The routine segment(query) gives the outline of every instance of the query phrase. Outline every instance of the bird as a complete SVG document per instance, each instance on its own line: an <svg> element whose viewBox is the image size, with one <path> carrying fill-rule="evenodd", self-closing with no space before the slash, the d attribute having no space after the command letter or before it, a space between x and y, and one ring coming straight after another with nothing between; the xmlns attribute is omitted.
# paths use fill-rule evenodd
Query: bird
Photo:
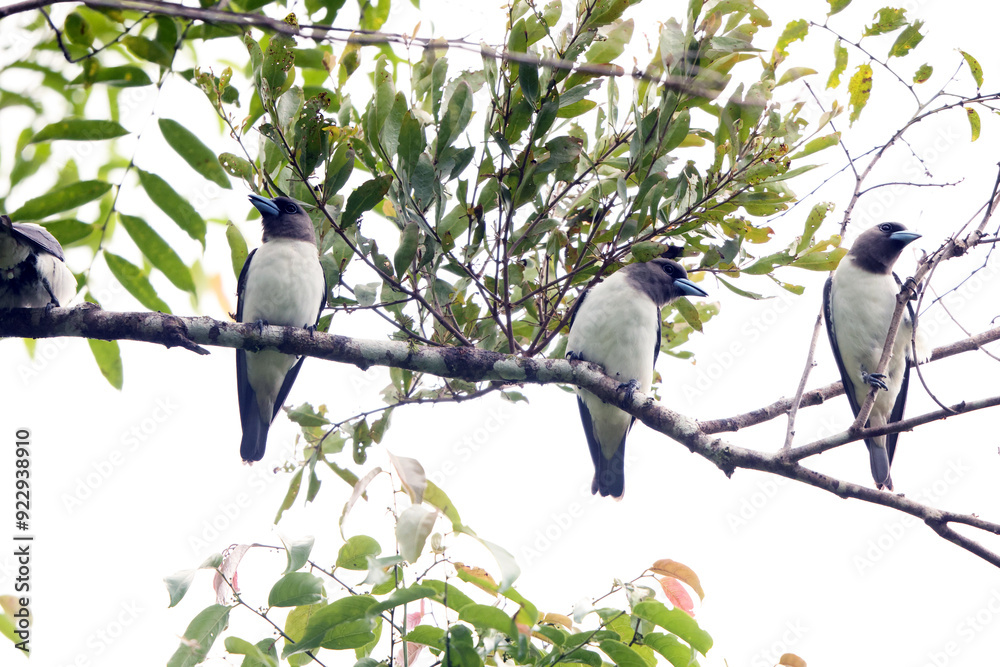
<svg viewBox="0 0 1000 667"><path fill-rule="evenodd" d="M314 329L326 304L326 281L319 259L315 232L311 219L298 201L282 196L271 199L252 193L248 198L262 216L263 233L261 246L247 257L238 280L237 321L267 325L290 326ZM268 431L298 374L304 359L274 350L248 351L238 348L236 355L238 400L242 427L241 458L249 463L261 460L265 453Z"/></svg>
<svg viewBox="0 0 1000 667"><path fill-rule="evenodd" d="M683 266L675 261L660 257L647 262L629 264L585 292L581 297L571 322L567 346L567 358L588 361L602 366L606 374L621 381L621 390L648 393L661 340L661 307L681 296L708 296L706 292L689 279ZM624 455L626 438L636 418L582 389L577 389L578 408L595 470L591 488L592 494L621 499L624 491Z"/></svg>
<svg viewBox="0 0 1000 667"><path fill-rule="evenodd" d="M904 413L909 377L909 361L914 359L911 349L915 316L909 304L900 325L885 373L876 373L896 303L900 282L891 269L906 246L922 236L897 223L885 221L860 234L833 274L825 283L823 306L828 337L852 411L857 415L871 388L877 388L874 405L866 426L879 427L899 421ZM865 439L869 454L871 472L877 489L893 490L890 469L898 437L898 432ZM916 337L916 361L925 361L929 356L926 342L918 327Z"/></svg>
<svg viewBox="0 0 1000 667"><path fill-rule="evenodd" d="M0 215L0 308L48 308L66 305L77 292L76 279L66 265L62 247L56 239L42 227L27 223L15 223L6 215Z"/></svg>

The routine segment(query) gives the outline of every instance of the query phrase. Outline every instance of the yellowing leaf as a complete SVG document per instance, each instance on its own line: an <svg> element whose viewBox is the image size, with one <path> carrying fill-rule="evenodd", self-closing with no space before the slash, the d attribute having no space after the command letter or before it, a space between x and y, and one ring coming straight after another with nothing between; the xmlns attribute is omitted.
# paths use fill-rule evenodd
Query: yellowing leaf
<svg viewBox="0 0 1000 667"><path fill-rule="evenodd" d="M493 578L485 569L474 566L468 566L459 562L454 563L460 579L472 584L489 593L495 596L498 590L498 586Z"/></svg>
<svg viewBox="0 0 1000 667"><path fill-rule="evenodd" d="M933 67L925 63L916 71L913 77L913 82L918 84L926 82L931 76L933 72Z"/></svg>
<svg viewBox="0 0 1000 667"><path fill-rule="evenodd" d="M571 631L573 630L573 623L571 618L562 614L552 613L543 613L539 619L539 623L547 623L555 625L560 625Z"/></svg>
<svg viewBox="0 0 1000 667"><path fill-rule="evenodd" d="M806 662L796 654L786 653L780 657L778 665L786 667L806 667Z"/></svg>
<svg viewBox="0 0 1000 667"><path fill-rule="evenodd" d="M974 142L979 138L981 129L981 121L977 112L972 107L966 107L966 110L971 129L971 141Z"/></svg>
<svg viewBox="0 0 1000 667"><path fill-rule="evenodd" d="M698 577L691 568L678 562L668 559L662 559L655 562L649 569L656 574L673 577L681 581L689 586L703 599L705 594Z"/></svg>
<svg viewBox="0 0 1000 667"><path fill-rule="evenodd" d="M893 44L889 52L889 57L901 57L906 55L910 50L918 45L923 40L924 36L920 33L920 29L923 25L922 21L916 20L913 24L909 25L902 31Z"/></svg>
<svg viewBox="0 0 1000 667"><path fill-rule="evenodd" d="M829 76L826 87L828 88L834 88L840 85L840 78L846 69L848 62L848 50L838 41L834 43L835 65Z"/></svg>
<svg viewBox="0 0 1000 667"><path fill-rule="evenodd" d="M859 66L850 81L848 89L850 94L849 105L851 107L850 124L857 120L870 97L872 86L872 69L870 65L866 63Z"/></svg>
<svg viewBox="0 0 1000 667"><path fill-rule="evenodd" d="M866 26L865 30L863 34L864 37L885 34L896 30L906 25L905 10L900 8L882 7L874 17L874 23L870 26Z"/></svg>
<svg viewBox="0 0 1000 667"><path fill-rule="evenodd" d="M977 89L982 87L983 81L983 70L977 59L968 53L960 50L960 51L969 67L972 75L977 85Z"/></svg>

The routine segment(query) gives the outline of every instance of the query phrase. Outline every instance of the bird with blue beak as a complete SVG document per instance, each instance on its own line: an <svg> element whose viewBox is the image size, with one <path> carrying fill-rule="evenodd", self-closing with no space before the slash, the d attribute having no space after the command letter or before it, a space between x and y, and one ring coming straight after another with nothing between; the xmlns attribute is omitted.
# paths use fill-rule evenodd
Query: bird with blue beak
<svg viewBox="0 0 1000 667"><path fill-rule="evenodd" d="M298 201L282 196L271 199L251 193L250 201L261 214L263 229L262 245L247 257L238 280L237 321L269 325L315 328L326 302L326 282L319 259L313 222ZM240 451L244 462L260 461L264 456L269 427L283 404L305 359L273 350L249 351L238 349L236 355L238 397L243 434Z"/></svg>
<svg viewBox="0 0 1000 667"><path fill-rule="evenodd" d="M898 223L882 223L862 233L826 283L824 291L824 313L829 340L852 411L856 417L871 388L877 388L874 405L867 423L871 427L881 427L901 420L905 407L909 377L908 361L913 359L911 342L914 326L914 313L908 305L893 345L891 358L884 373L876 373L900 289L898 279L891 269L906 246L921 236ZM871 473L878 489L893 490L890 469L899 433L864 439L869 452ZM918 329L915 339L917 361L929 359L928 345Z"/></svg>
<svg viewBox="0 0 1000 667"><path fill-rule="evenodd" d="M652 382L655 361L660 349L663 306L681 296L707 296L706 292L689 279L683 265L669 259L657 258L648 262L629 264L584 293L581 297L571 324L567 347L567 357L599 364L607 375L620 381L623 391L648 393ZM618 408L606 403L586 390L577 389L578 406L595 471L591 493L621 499L624 491L625 440L636 418Z"/></svg>
<svg viewBox="0 0 1000 667"><path fill-rule="evenodd" d="M76 280L66 264L62 247L54 237L42 227L26 223L15 223L6 215L0 215L0 308L32 308L65 306L73 297L77 290Z"/></svg>

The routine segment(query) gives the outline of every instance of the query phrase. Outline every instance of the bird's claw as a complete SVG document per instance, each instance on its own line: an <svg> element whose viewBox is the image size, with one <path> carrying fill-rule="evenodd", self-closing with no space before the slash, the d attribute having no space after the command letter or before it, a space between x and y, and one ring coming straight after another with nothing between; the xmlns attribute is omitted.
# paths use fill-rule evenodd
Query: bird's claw
<svg viewBox="0 0 1000 667"><path fill-rule="evenodd" d="M269 326L269 324L266 320L258 319L254 324L258 334L262 334L264 326Z"/></svg>
<svg viewBox="0 0 1000 667"><path fill-rule="evenodd" d="M863 382L873 387L876 387L888 391L888 388L885 382L886 375L882 373L868 373L862 370L862 378Z"/></svg>
<svg viewBox="0 0 1000 667"><path fill-rule="evenodd" d="M637 380L632 379L627 382L619 384L617 391L624 392L624 395L622 405L625 405L631 402L635 391L639 390L639 384Z"/></svg>

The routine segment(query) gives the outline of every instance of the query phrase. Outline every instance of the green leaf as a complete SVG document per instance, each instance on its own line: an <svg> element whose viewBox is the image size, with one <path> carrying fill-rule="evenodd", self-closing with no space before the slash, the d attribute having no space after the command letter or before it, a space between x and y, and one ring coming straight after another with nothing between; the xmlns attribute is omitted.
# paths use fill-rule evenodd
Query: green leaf
<svg viewBox="0 0 1000 667"><path fill-rule="evenodd" d="M599 647L612 661L618 667L649 667L646 662L638 652L629 646L619 641L611 639L607 639L600 642Z"/></svg>
<svg viewBox="0 0 1000 667"><path fill-rule="evenodd" d="M137 57L154 63L166 68L170 67L172 59L172 54L160 43L143 37L131 35L127 35L121 41L129 51Z"/></svg>
<svg viewBox="0 0 1000 667"><path fill-rule="evenodd" d="M832 250L824 252L810 252L796 259L790 263L790 266L808 270L825 272L835 270L847 252L847 248L836 248Z"/></svg>
<svg viewBox="0 0 1000 667"><path fill-rule="evenodd" d="M829 76L826 86L828 88L834 88L840 85L840 78L846 69L848 62L848 50L838 41L834 41L834 47L835 65Z"/></svg>
<svg viewBox="0 0 1000 667"><path fill-rule="evenodd" d="M203 249L205 246L206 223L189 202L179 194L163 179L157 175L140 169L136 169L142 185L150 199L182 229L192 238L201 242Z"/></svg>
<svg viewBox="0 0 1000 667"><path fill-rule="evenodd" d="M384 600L378 604L372 606L368 611L368 616L375 616L395 607L413 602L420 599L433 598L437 596L437 592L434 588L427 586L413 585L407 588L397 589ZM508 620L508 631L509 629L509 618Z"/></svg>
<svg viewBox="0 0 1000 667"><path fill-rule="evenodd" d="M245 239L239 229L233 223L229 222L226 229L226 236L230 249L231 259L234 275L238 278L246 261L248 254L248 248Z"/></svg>
<svg viewBox="0 0 1000 667"><path fill-rule="evenodd" d="M983 81L983 70L977 59L965 51L959 50L965 60L975 81L977 86L977 90L982 87Z"/></svg>
<svg viewBox="0 0 1000 667"><path fill-rule="evenodd" d="M70 42L84 46L91 47L94 41L94 36L89 24L79 13L74 11L67 15L64 24L64 33Z"/></svg>
<svg viewBox="0 0 1000 667"><path fill-rule="evenodd" d="M115 67L102 67L91 75L85 72L69 82L69 86L82 84L89 85L93 83L104 83L116 87L137 87L151 85L152 81L146 73L141 68L134 66L119 66Z"/></svg>
<svg viewBox="0 0 1000 667"><path fill-rule="evenodd" d="M796 254L802 253L811 243L814 235L824 220L827 214L833 210L835 206L831 203L825 202L814 205L807 217L803 233L795 250Z"/></svg>
<svg viewBox="0 0 1000 667"><path fill-rule="evenodd" d="M227 652L236 655L243 655L247 658L241 663L241 667L277 667L276 653L274 647L276 643L272 640L263 640L256 645L237 637L229 636L224 641L224 645Z"/></svg>
<svg viewBox="0 0 1000 667"><path fill-rule="evenodd" d="M103 181L91 180L89 181L79 181L63 187L54 189L39 197L30 200L9 215L11 221L36 221L57 213L76 208L101 197L111 188L111 184Z"/></svg>
<svg viewBox="0 0 1000 667"><path fill-rule="evenodd" d="M965 107L970 125L971 131L971 141L974 142L980 137L981 123L980 117L976 110L970 107Z"/></svg>
<svg viewBox="0 0 1000 667"><path fill-rule="evenodd" d="M163 137L179 156L187 162L194 170L207 179L226 189L232 189L229 179L219 163L215 153L210 149L192 132L175 120L165 118L161 118L158 122Z"/></svg>
<svg viewBox="0 0 1000 667"><path fill-rule="evenodd" d="M368 609L377 602L372 596L353 595L336 600L312 614L302 638L296 644L286 645L282 653L283 657L322 646L328 648L355 648L363 646L375 637L371 630L373 623L367 615Z"/></svg>
<svg viewBox="0 0 1000 667"><path fill-rule="evenodd" d="M445 630L434 626L424 625L418 625L403 637L405 641L443 649L444 643Z"/></svg>
<svg viewBox="0 0 1000 667"><path fill-rule="evenodd" d="M933 67L925 63L919 68L918 68L913 77L913 82L917 84L926 82L932 75L933 71Z"/></svg>
<svg viewBox="0 0 1000 667"><path fill-rule="evenodd" d="M43 223L42 226L54 236L64 248L88 237L95 229L95 225L87 224L75 219L61 219Z"/></svg>
<svg viewBox="0 0 1000 667"><path fill-rule="evenodd" d="M783 55L787 55L787 47L790 43L795 41L804 40L808 32L809 24L805 19L799 19L788 23L779 38L775 47L776 51Z"/></svg>
<svg viewBox="0 0 1000 667"><path fill-rule="evenodd" d="M459 612L459 620L469 623L481 631L485 629L494 629L505 634L510 634L513 622L511 617L496 607L478 604L468 604Z"/></svg>
<svg viewBox="0 0 1000 667"><path fill-rule="evenodd" d="M117 341L108 341L96 339L88 339L89 346L102 374L112 386L119 390L123 388L123 368L119 346Z"/></svg>
<svg viewBox="0 0 1000 667"><path fill-rule="evenodd" d="M32 137L30 144L44 141L63 140L89 141L113 139L130 133L118 123L110 120L88 120L76 118L69 118L62 121L48 125Z"/></svg>
<svg viewBox="0 0 1000 667"><path fill-rule="evenodd" d="M166 241L141 218L119 213L119 220L137 246L150 263L164 274L175 286L192 294L197 293L190 270Z"/></svg>
<svg viewBox="0 0 1000 667"><path fill-rule="evenodd" d="M852 0L827 0L830 6L830 10L828 13L828 17L838 13L844 9L850 4Z"/></svg>
<svg viewBox="0 0 1000 667"><path fill-rule="evenodd" d="M648 633L642 637L642 642L664 657L673 667L687 667L693 663L694 653L692 648L682 643L676 636L659 633Z"/></svg>
<svg viewBox="0 0 1000 667"><path fill-rule="evenodd" d="M121 257L105 250L104 255L107 264L111 272L115 277L142 305L151 310L167 313L171 312L167 304L160 299L149 281L145 272Z"/></svg>
<svg viewBox="0 0 1000 667"><path fill-rule="evenodd" d="M779 86L792 82L806 76L819 73L817 71L811 68L803 67L791 67L781 77L776 85Z"/></svg>
<svg viewBox="0 0 1000 667"><path fill-rule="evenodd" d="M840 142L841 132L835 132L830 134L810 140L803 148L788 158L793 160L798 159L836 145Z"/></svg>
<svg viewBox="0 0 1000 667"><path fill-rule="evenodd" d="M376 539L365 535L352 536L339 550L335 566L350 570L364 571L369 568L368 557L377 557L381 552L381 547Z"/></svg>
<svg viewBox="0 0 1000 667"><path fill-rule="evenodd" d="M290 508L298 494L301 484L304 468L298 468L290 480L289 488L280 506L274 521L276 525L280 520L284 511Z"/></svg>
<svg viewBox="0 0 1000 667"><path fill-rule="evenodd" d="M364 212L371 210L384 198L392 183L393 177L389 175L383 175L367 181L352 192L347 201L341 219L341 227L345 229L355 224Z"/></svg>
<svg viewBox="0 0 1000 667"><path fill-rule="evenodd" d="M273 585L268 596L268 606L275 607L292 607L319 603L323 598L323 582L319 577L307 572L293 572L286 574Z"/></svg>
<svg viewBox="0 0 1000 667"><path fill-rule="evenodd" d="M923 40L924 36L920 32L920 28L924 25L924 21L916 20L902 31L895 41L890 49L888 57L901 57L906 55Z"/></svg>
<svg viewBox="0 0 1000 667"><path fill-rule="evenodd" d="M400 241L393 262L395 271L397 278L402 279L408 269L416 254L419 238L419 225L415 222L408 222L400 234Z"/></svg>
<svg viewBox="0 0 1000 667"><path fill-rule="evenodd" d="M440 599L445 603L448 608L460 612L467 605L474 604L473 600L460 590L454 586L439 580L426 579L422 581L422 585L431 587L435 589Z"/></svg>
<svg viewBox="0 0 1000 667"><path fill-rule="evenodd" d="M396 538L399 545L400 553L407 562L414 563L421 554L427 537L430 535L437 517L437 513L418 505L407 507L399 516L396 523Z"/></svg>
<svg viewBox="0 0 1000 667"><path fill-rule="evenodd" d="M179 603L189 589L197 572L195 568L181 571L164 578L164 582L168 590L170 601L168 608L173 607Z"/></svg>
<svg viewBox="0 0 1000 667"><path fill-rule="evenodd" d="M851 108L850 119L850 126L858 119L870 96L872 87L872 69L870 65L866 63L859 66L849 82L848 90L850 95L849 104Z"/></svg>
<svg viewBox="0 0 1000 667"><path fill-rule="evenodd" d="M453 143L460 133L464 131L470 121L473 109L473 91L468 81L462 80L456 87L449 99L446 111L439 125L435 151L436 157L440 157L444 149Z"/></svg>
<svg viewBox="0 0 1000 667"><path fill-rule="evenodd" d="M254 169L252 164L245 159L228 152L223 152L218 157L219 163L222 167L230 176L243 179L248 182L253 182Z"/></svg>
<svg viewBox="0 0 1000 667"><path fill-rule="evenodd" d="M706 655L713 645L713 641L709 634L700 628L695 620L681 609L669 609L660 602L647 600L636 604L633 609L634 614L659 626L676 635L689 644L703 655Z"/></svg>
<svg viewBox="0 0 1000 667"><path fill-rule="evenodd" d="M875 16L873 17L874 21L872 25L866 27L863 33L863 37L879 35L894 31L906 25L905 13L906 9L898 8L885 7L878 10Z"/></svg>
<svg viewBox="0 0 1000 667"><path fill-rule="evenodd" d="M624 52L625 47L631 40L634 29L634 19L630 19L616 23L607 33L603 40L594 42L585 55L586 62L593 64L606 64L610 63Z"/></svg>
<svg viewBox="0 0 1000 667"><path fill-rule="evenodd" d="M284 573L286 574L297 571L307 563L315 541L313 537L309 536L300 540L287 541L283 538L281 538L286 551L287 559L287 564Z"/></svg>
<svg viewBox="0 0 1000 667"><path fill-rule="evenodd" d="M166 667L189 667L199 664L204 661L215 640L228 624L228 619L230 608L223 605L212 605L201 612L193 619L186 629L180 645L168 662Z"/></svg>

